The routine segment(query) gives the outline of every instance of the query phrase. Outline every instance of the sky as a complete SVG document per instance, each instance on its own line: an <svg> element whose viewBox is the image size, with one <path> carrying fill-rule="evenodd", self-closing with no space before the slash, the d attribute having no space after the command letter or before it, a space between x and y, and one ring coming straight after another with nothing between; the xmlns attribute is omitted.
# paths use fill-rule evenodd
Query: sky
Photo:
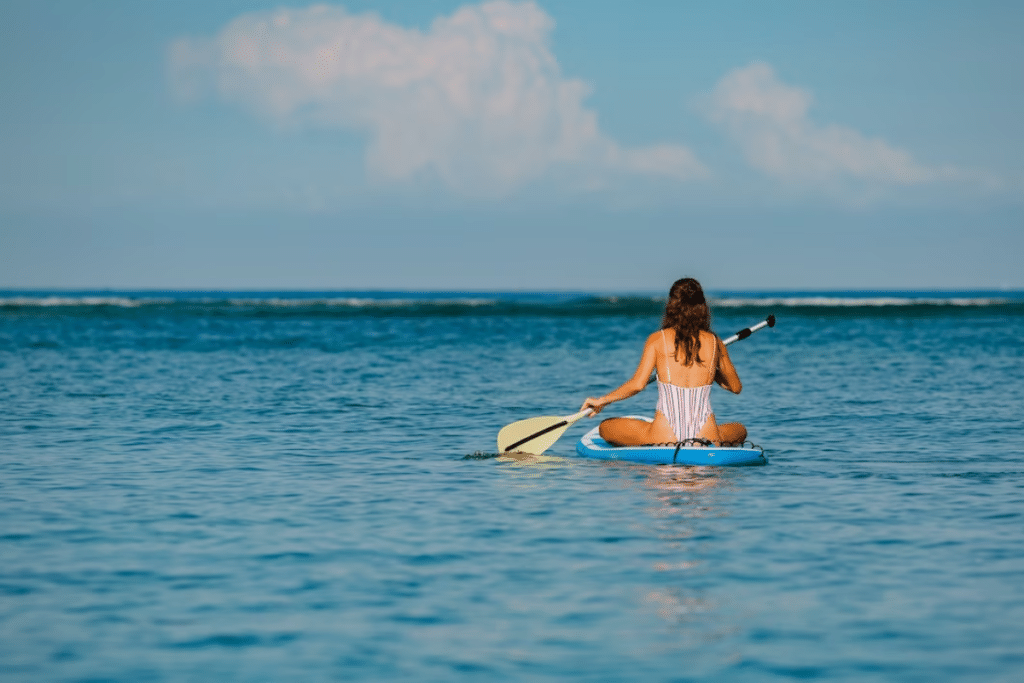
<svg viewBox="0 0 1024 683"><path fill-rule="evenodd" d="M103 0L5 0L0 59L0 289L512 290L663 291L676 277L697 276L709 290L939 290L1024 288L1024 43L1024 3L969 0L719 2L572 0L465 3L442 0L365 0L320 4L224 0Z"/></svg>

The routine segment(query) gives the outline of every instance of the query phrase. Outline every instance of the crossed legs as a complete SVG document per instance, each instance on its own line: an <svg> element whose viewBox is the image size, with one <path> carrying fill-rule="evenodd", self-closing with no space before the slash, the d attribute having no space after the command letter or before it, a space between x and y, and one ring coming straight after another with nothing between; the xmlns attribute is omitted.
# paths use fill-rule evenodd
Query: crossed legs
<svg viewBox="0 0 1024 683"><path fill-rule="evenodd" d="M674 443L677 439L663 414L657 411L653 422L632 418L609 418L600 423L600 435L605 441L617 446L633 446L660 443ZM713 414L698 434L698 438L707 439L718 445L728 445L734 443L741 443L746 439L747 431L743 424L736 422L717 424Z"/></svg>

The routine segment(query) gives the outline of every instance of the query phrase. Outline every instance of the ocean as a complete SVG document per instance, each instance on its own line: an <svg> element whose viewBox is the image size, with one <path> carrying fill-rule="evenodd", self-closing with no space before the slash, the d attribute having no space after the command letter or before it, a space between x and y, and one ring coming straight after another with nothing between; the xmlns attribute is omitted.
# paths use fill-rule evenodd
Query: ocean
<svg viewBox="0 0 1024 683"><path fill-rule="evenodd" d="M1024 681L1024 294L1017 292L716 292L711 298L714 330L724 337L773 313L778 323L728 347L745 389L737 396L716 388L711 398L719 421L742 421L769 461L762 467L696 468L595 461L575 457L575 442L597 421L581 420L542 456L497 457L495 437L503 425L533 416L573 414L586 396L603 394L632 376L645 337L659 326L663 298L639 294L444 292L48 292L0 291L0 681L784 681ZM656 389L607 408L602 415L653 414Z"/></svg>

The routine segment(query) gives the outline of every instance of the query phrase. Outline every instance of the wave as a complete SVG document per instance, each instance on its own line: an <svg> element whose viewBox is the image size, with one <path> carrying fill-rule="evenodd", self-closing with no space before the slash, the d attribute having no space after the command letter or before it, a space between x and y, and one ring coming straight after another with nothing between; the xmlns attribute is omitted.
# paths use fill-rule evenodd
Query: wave
<svg viewBox="0 0 1024 683"><path fill-rule="evenodd" d="M66 295L60 296L53 295L49 296L22 296L0 297L0 308L32 308L75 307L79 306L92 307L110 306L126 308L136 308L141 306L158 304L163 305L173 304L175 299L135 298L124 296L80 296Z"/></svg>
<svg viewBox="0 0 1024 683"><path fill-rule="evenodd" d="M277 292L267 293L229 292L203 293L157 292L0 292L0 312L80 315L153 312L210 315L271 316L276 315L371 316L607 316L611 315L656 316L664 309L664 296L590 294L559 292L550 293L356 292ZM925 311L1002 309L1007 312L1024 313L1024 292L828 292L732 292L708 295L712 310L722 312L746 309L820 312L829 310L852 313Z"/></svg>
<svg viewBox="0 0 1024 683"><path fill-rule="evenodd" d="M1012 298L1000 297L928 297L910 296L848 297L826 296L782 296L784 297L731 298L711 299L711 306L736 308L741 307L821 307L825 308L931 306L977 307L1000 306L1024 302Z"/></svg>
<svg viewBox="0 0 1024 683"><path fill-rule="evenodd" d="M196 297L190 296L170 297L71 295L22 296L0 296L0 309L61 308L115 308L172 307L194 309L228 309L275 308L294 309L324 307L339 308L410 308L426 306L448 307L453 306L478 307L495 305L499 301L492 299L468 298L436 298L426 299L404 298L340 297Z"/></svg>

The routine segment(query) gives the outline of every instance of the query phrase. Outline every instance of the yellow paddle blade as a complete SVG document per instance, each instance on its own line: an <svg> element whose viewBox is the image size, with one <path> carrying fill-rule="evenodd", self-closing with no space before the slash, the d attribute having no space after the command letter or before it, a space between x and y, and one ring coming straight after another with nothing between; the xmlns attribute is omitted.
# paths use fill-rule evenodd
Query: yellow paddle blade
<svg viewBox="0 0 1024 683"><path fill-rule="evenodd" d="M584 416L590 413L588 409L570 416L551 416L537 417L519 421L508 425L501 429L497 437L498 453L509 451L539 455L554 444L571 425Z"/></svg>

